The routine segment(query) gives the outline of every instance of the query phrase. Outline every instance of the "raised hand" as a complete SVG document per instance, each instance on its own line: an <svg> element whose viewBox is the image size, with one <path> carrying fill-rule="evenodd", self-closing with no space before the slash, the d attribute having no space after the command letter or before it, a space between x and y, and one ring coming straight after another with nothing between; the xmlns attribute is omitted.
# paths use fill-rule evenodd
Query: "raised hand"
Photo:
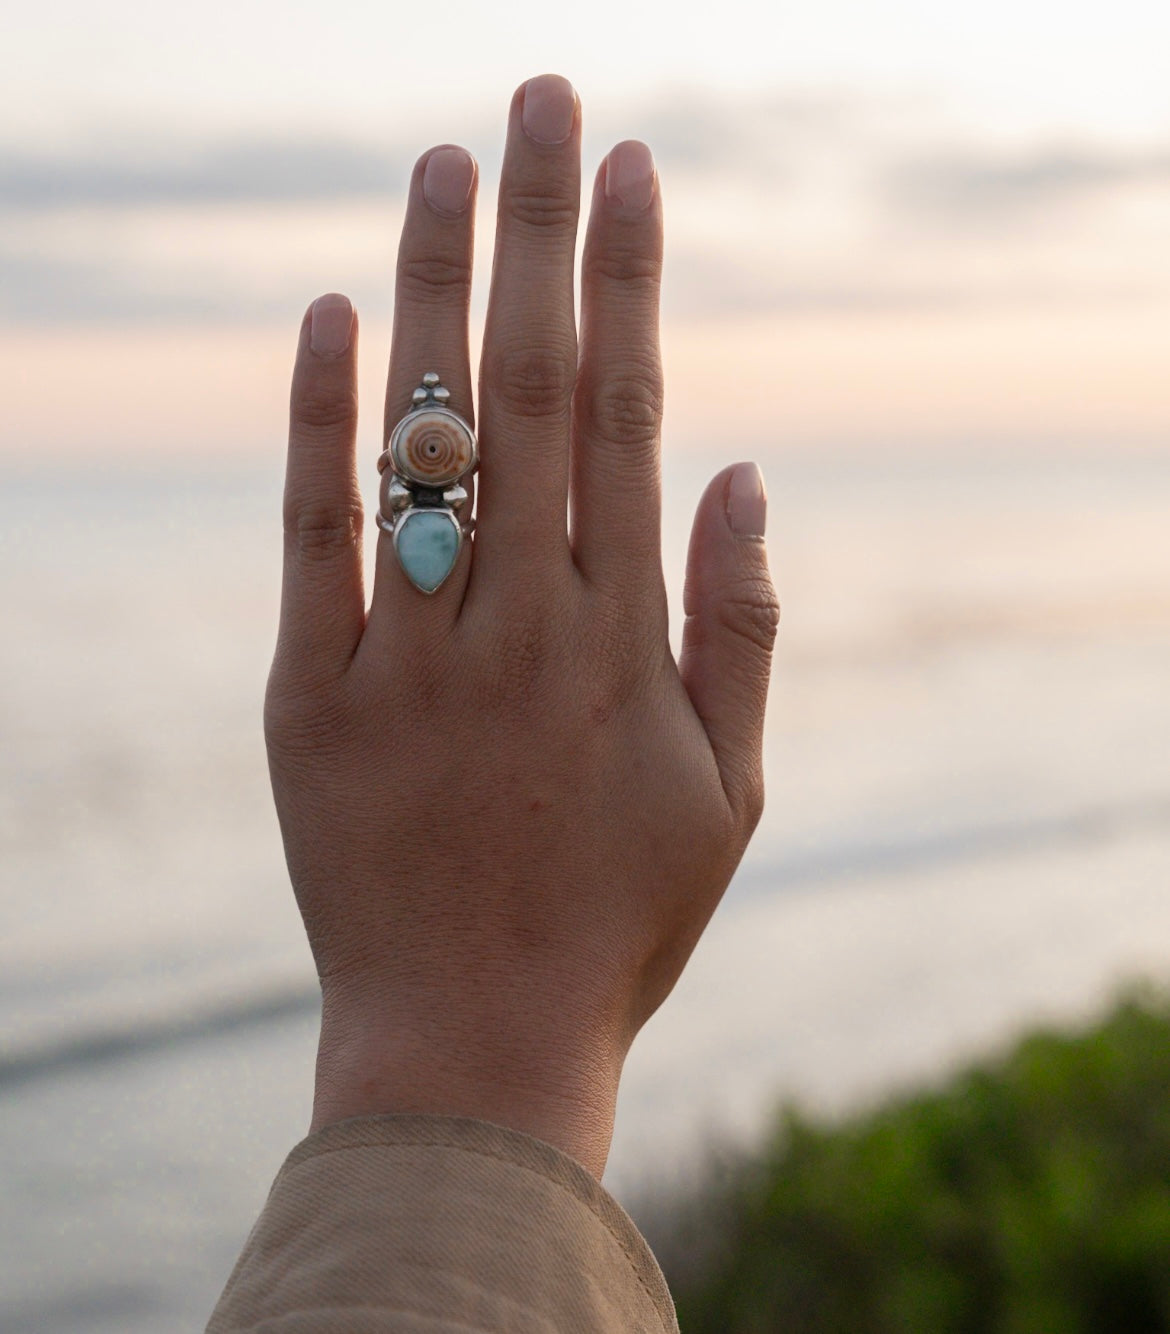
<svg viewBox="0 0 1170 1334"><path fill-rule="evenodd" d="M708 486L695 519L688 564L682 660L670 652L660 549L661 374L657 332L662 242L661 198L649 149L633 141L614 147L596 176L584 254L580 335L574 313L574 249L580 197L580 106L565 79L543 75L519 89L511 102L479 392L476 528L438 589L427 596L407 578L389 533L381 533L369 612L362 588L362 488L377 484L372 457L355 471L357 319L344 296L320 297L303 322L293 383L285 511L285 568L280 633L265 709L271 773L292 880L321 978L324 1001L313 1126L356 1115L404 1111L471 1115L529 1132L565 1150L599 1176L608 1153L621 1066L635 1034L672 988L738 863L762 809L761 734L778 609L765 561L763 482L752 463L725 469ZM457 414L474 421L468 325L476 167L462 148L440 147L423 156L414 171L401 243L383 439L406 413L425 372L437 372Z"/></svg>

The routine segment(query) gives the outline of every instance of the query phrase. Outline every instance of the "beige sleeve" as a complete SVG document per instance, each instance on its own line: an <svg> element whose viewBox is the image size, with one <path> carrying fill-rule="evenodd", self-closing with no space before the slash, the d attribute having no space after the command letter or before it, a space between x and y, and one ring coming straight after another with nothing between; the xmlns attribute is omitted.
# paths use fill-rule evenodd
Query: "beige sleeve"
<svg viewBox="0 0 1170 1334"><path fill-rule="evenodd" d="M562 1152L527 1135L481 1121L433 1116L397 1115L346 1120L312 1135L294 1149L279 1174L208 1325L208 1334L248 1331L266 1334L467 1334L480 1331L514 1331L518 1334L621 1334L677 1332L673 1303L655 1258L625 1212L587 1171Z"/></svg>

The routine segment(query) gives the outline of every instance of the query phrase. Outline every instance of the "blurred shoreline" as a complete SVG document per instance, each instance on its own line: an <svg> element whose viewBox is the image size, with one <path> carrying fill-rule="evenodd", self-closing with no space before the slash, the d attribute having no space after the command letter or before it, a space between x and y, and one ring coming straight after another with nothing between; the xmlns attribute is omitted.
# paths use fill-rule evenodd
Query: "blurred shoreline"
<svg viewBox="0 0 1170 1334"><path fill-rule="evenodd" d="M704 1142L750 1139L781 1096L828 1114L928 1081L1036 1023L1084 1018L1129 979L1170 974L1170 453L1101 450L762 453L770 495L770 551L784 609L765 747L769 806L744 864L676 991L636 1043L627 1067L607 1183L625 1200L688 1175ZM0 1159L10 1186L0 1204L0 1322L5 1328L131 1334L190 1327L205 1317L280 1161L307 1126L316 1015L315 978L287 882L268 788L259 716L279 597L279 459L224 464L166 459L94 469L0 465L0 681L0 1093ZM679 606L689 516L705 481L724 461L676 450L665 459L664 571L673 608Z"/></svg>

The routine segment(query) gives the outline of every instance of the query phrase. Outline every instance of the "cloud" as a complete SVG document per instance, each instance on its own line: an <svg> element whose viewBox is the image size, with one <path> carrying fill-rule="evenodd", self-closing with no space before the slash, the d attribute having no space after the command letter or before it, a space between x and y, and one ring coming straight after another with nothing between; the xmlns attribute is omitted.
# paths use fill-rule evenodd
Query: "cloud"
<svg viewBox="0 0 1170 1334"><path fill-rule="evenodd" d="M1164 283L1040 282L1024 285L1015 279L996 284L928 275L893 276L857 268L812 278L765 270L759 264L730 259L695 248L677 247L668 253L664 300L665 318L686 320L746 317L875 316L1000 308L1050 308L1088 302L1098 305L1135 304L1166 299ZM197 323L242 324L297 319L306 301L306 283L295 271L251 287L235 282L209 282L206 275L144 274L127 261L89 261L12 250L0 253L0 324L48 325ZM383 271L355 274L346 287L360 304L373 307L386 282Z"/></svg>
<svg viewBox="0 0 1170 1334"><path fill-rule="evenodd" d="M1170 148L1147 152L1055 145L1015 153L982 151L950 146L892 163L882 172L882 195L902 210L927 211L951 221L974 218L986 219L1059 206L1112 192L1124 187L1145 185L1170 186Z"/></svg>
<svg viewBox="0 0 1170 1334"><path fill-rule="evenodd" d="M766 193L805 194L827 175L854 182L858 201L876 211L890 207L949 220L1010 218L1035 208L1098 196L1134 184L1170 184L1170 145L1142 150L1123 144L1044 143L1012 149L981 145L968 128L949 124L923 94L880 95L834 86L733 97L682 85L667 87L586 121L586 160L595 162L617 138L641 137L651 144L663 173ZM228 139L203 139L191 131L132 135L98 128L66 150L34 152L18 143L0 144L0 210L23 211L92 207L113 209L162 204L300 203L402 197L414 159L426 145L396 128L377 141L340 135L312 138L283 133ZM490 178L498 168L501 147L497 115L486 111L471 121L468 145Z"/></svg>
<svg viewBox="0 0 1170 1334"><path fill-rule="evenodd" d="M870 96L832 89L766 94L737 99L716 96L704 90L679 86L627 107L602 121L598 140L607 146L616 139L639 136L649 143L659 164L679 170L748 175L757 182L763 176L783 180L811 149L826 152L830 145L856 145L867 138L875 120L885 120L896 101L880 105Z"/></svg>
<svg viewBox="0 0 1170 1334"><path fill-rule="evenodd" d="M22 146L0 144L0 208L12 211L83 207L123 208L157 204L304 202L402 196L413 162L427 145L401 135L374 144L342 137L307 139L281 134L208 142L186 135L132 137L111 131L94 133L71 149L32 153ZM863 120L868 104L855 97L822 92L738 101L677 87L586 124L587 159L598 158L618 139L641 137L650 142L660 165L684 172L769 174L775 183L801 147L812 141L822 143ZM498 118L494 113L474 123L467 145L490 176L498 169L501 151Z"/></svg>
<svg viewBox="0 0 1170 1334"><path fill-rule="evenodd" d="M936 272L887 274L872 266L842 264L838 274L809 278L765 269L757 263L684 249L668 256L663 308L668 317L770 316L780 319L808 316L856 316L1015 309L1044 309L1135 305L1166 300L1165 282L1104 280L1080 276L1056 281L1037 276L1026 282L1014 274L995 280L940 274Z"/></svg>
<svg viewBox="0 0 1170 1334"><path fill-rule="evenodd" d="M794 279L791 275L765 270L760 264L682 247L668 254L664 287L664 307L667 315L720 317L738 315L854 314L927 309L952 306L961 298L955 291L905 283L890 283L879 276L866 281L842 274L837 280Z"/></svg>
<svg viewBox="0 0 1170 1334"><path fill-rule="evenodd" d="M922 102L825 90L734 99L677 87L587 123L586 157L595 161L615 139L633 135L651 142L666 182L670 236L665 293L667 315L678 317L852 315L1000 306L1166 299L1166 264L1147 261L1158 220L1064 228L1059 249L1029 224L1068 221L1074 204L1170 184L1170 148L1047 143L1012 151L989 146L925 113ZM10 323L217 321L243 322L296 317L311 281L383 294L391 262L382 206L399 204L419 145L401 133L380 145L342 137L299 139L287 134L226 142L172 136L168 142L109 135L48 154L0 144L0 214L6 215L0 255L0 321ZM474 123L468 146L482 162L487 190L500 158L495 114Z"/></svg>
<svg viewBox="0 0 1170 1334"><path fill-rule="evenodd" d="M87 151L37 156L10 149L0 153L0 209L17 210L98 206L119 208L155 204L303 202L401 194L414 158L392 146L378 151L344 141L295 141L276 138L187 148L130 145L98 155Z"/></svg>
<svg viewBox="0 0 1170 1334"><path fill-rule="evenodd" d="M278 317L291 318L303 304L303 291L291 291L286 295L256 292L242 294L234 284L186 283L179 274L166 283L145 275L122 263L79 260L12 250L0 254L0 322L37 325L111 323L164 323L176 320L239 323Z"/></svg>

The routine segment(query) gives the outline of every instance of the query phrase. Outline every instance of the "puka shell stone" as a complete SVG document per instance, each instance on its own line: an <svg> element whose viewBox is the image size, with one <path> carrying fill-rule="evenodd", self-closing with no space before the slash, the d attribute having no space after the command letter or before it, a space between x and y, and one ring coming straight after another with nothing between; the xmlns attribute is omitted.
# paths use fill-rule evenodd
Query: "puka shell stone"
<svg viewBox="0 0 1170 1334"><path fill-rule="evenodd" d="M433 488L442 488L462 477L472 469L476 460L475 440L470 428L453 412L439 408L426 408L408 414L396 428L391 441L391 453L396 470L415 484Z"/></svg>

